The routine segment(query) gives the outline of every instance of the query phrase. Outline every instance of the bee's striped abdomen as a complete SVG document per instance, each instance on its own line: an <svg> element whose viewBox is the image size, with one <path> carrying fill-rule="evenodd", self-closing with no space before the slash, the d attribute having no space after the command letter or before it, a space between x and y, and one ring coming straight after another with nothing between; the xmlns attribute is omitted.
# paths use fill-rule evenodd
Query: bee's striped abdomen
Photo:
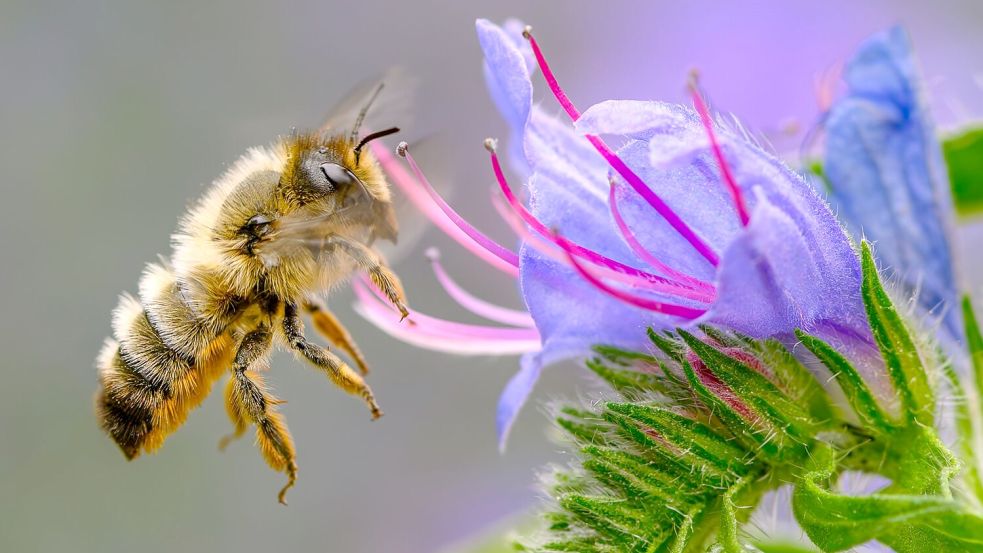
<svg viewBox="0 0 983 553"><path fill-rule="evenodd" d="M164 401L164 393L126 363L120 355L118 343L111 339L106 341L98 362L101 388L97 400L97 410L102 426L114 438L129 460L137 456L147 437L152 430L153 411Z"/></svg>
<svg viewBox="0 0 983 553"><path fill-rule="evenodd" d="M161 266L151 266L141 281L141 303L129 295L123 295L114 313L113 325L115 340L108 340L98 360L101 388L97 403L102 426L114 439L128 458L133 459L141 450L152 451L162 444L167 435L183 423L191 409L197 406L207 394L213 382L228 364L221 359L230 341L227 337L217 335L210 325L195 314L180 296L172 274Z"/></svg>

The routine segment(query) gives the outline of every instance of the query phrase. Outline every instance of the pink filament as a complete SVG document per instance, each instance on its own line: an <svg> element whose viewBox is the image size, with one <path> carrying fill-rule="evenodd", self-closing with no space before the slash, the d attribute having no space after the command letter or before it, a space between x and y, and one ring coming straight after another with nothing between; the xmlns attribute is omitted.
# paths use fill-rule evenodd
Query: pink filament
<svg viewBox="0 0 983 553"><path fill-rule="evenodd" d="M631 249L643 260L661 272L683 284L693 288L707 291L711 294L715 294L715 287L711 284L676 270L662 262L650 252L641 244L625 222L617 206L615 182L612 178L610 185L609 200L610 209L617 226Z"/></svg>
<svg viewBox="0 0 983 553"><path fill-rule="evenodd" d="M431 249L426 253L432 264L433 270L438 281L447 293L460 305L469 311L475 314L496 322L527 328L534 327L534 322L530 314L525 311L510 309L496 305L476 297L452 280L439 262L439 256L436 249Z"/></svg>
<svg viewBox="0 0 983 553"><path fill-rule="evenodd" d="M662 302L638 296L610 286L595 276L575 259L569 242L557 235L557 243L567 254L569 261L577 272L594 287L626 303L645 309L665 314L688 319L696 319L707 311Z"/></svg>
<svg viewBox="0 0 983 553"><path fill-rule="evenodd" d="M599 136L587 134L586 138L606 161L685 239L713 266L719 265L719 257L708 244L701 239L671 208L635 174ZM528 39L539 66L550 89L558 101L573 121L579 119L580 113L566 95L546 61L535 39L528 28L522 33Z"/></svg>
<svg viewBox="0 0 983 553"><path fill-rule="evenodd" d="M541 346L538 332L533 328L500 328L456 323L420 314L415 312L413 316L415 323L411 325L399 324L399 314L380 301L363 282L357 280L352 284L358 301L355 308L365 317L388 333L402 340L425 348L461 354L515 354L538 350Z"/></svg>
<svg viewBox="0 0 983 553"><path fill-rule="evenodd" d="M386 172L392 179L394 184L399 187L422 213L440 229L470 252L497 269L514 277L518 277L518 259L515 254L495 244L500 251L491 251L460 227L428 197L428 194L421 191L419 185L380 143L376 142L368 145Z"/></svg>
<svg viewBox="0 0 983 553"><path fill-rule="evenodd" d="M712 118L706 105L695 83L691 82L690 90L694 105L699 115L710 142L713 153L720 168L723 179L728 189L742 225L746 227L750 221L745 201L731 169L724 156L714 130Z"/></svg>
<svg viewBox="0 0 983 553"><path fill-rule="evenodd" d="M609 258L570 241L566 241L567 248L574 255L597 266L606 273L618 273L615 279L633 286L705 302L713 301L706 291L697 291L685 286L680 285L663 277L642 271ZM489 146L493 170L502 192L514 212L540 235L555 245L560 246L555 235L540 221L525 208L512 192L506 180L494 148ZM529 242L533 247L550 257L566 262L564 258L558 258L536 242Z"/></svg>

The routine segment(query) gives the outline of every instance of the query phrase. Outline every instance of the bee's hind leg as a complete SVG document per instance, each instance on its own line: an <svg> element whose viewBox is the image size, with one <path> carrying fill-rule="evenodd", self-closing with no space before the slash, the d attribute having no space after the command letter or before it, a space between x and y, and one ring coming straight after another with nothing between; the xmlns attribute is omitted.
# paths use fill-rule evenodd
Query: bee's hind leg
<svg viewBox="0 0 983 553"><path fill-rule="evenodd" d="M368 374L369 368L361 351L347 330L320 298L311 296L305 300L303 306L305 311L310 314L315 328L331 343L342 350L354 361L362 375Z"/></svg>
<svg viewBox="0 0 983 553"><path fill-rule="evenodd" d="M234 377L229 379L225 389L225 404L227 413L232 423L234 428L233 432L222 437L218 446L220 451L224 451L229 444L243 436L248 428L249 423L244 412L243 413L241 403L235 400L236 380Z"/></svg>
<svg viewBox="0 0 983 553"><path fill-rule="evenodd" d="M284 310L283 329L291 347L303 356L307 361L326 372L328 376L336 386L349 393L361 397L369 407L373 419L377 419L383 414L375 399L371 389L361 376L352 369L333 353L318 345L309 342L304 335L303 324L296 303L287 303Z"/></svg>
<svg viewBox="0 0 983 553"><path fill-rule="evenodd" d="M265 359L270 351L272 334L269 328L262 326L244 336L235 357L232 378L227 391L228 408L238 434L248 420L257 426L257 440L261 453L271 468L279 472L286 472L289 481L280 491L278 497L280 503L286 504L284 497L287 490L293 486L296 480L297 472L293 442L282 416L274 408L280 401L266 391L261 375L250 368Z"/></svg>

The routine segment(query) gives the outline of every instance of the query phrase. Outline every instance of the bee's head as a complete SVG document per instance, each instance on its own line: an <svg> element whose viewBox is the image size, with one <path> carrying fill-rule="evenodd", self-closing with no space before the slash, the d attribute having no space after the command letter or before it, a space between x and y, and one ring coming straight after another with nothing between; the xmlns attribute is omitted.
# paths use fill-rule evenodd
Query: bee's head
<svg viewBox="0 0 983 553"><path fill-rule="evenodd" d="M302 220L306 217L324 227L336 224L350 227L361 226L372 232L373 237L395 240L395 220L392 212L390 191L385 177L371 151L361 149L367 141L378 136L370 135L358 143L343 134L325 137L317 134L291 135L286 141L287 161L280 178L278 192L290 209L293 221ZM394 128L384 134L396 132Z"/></svg>
<svg viewBox="0 0 983 553"><path fill-rule="evenodd" d="M293 208L307 210L314 214L326 214L375 200L389 201L389 193L384 179L373 159L366 155L356 155L353 144L342 135L325 138L313 134L305 135L294 135L286 139L287 162L280 177L278 191Z"/></svg>

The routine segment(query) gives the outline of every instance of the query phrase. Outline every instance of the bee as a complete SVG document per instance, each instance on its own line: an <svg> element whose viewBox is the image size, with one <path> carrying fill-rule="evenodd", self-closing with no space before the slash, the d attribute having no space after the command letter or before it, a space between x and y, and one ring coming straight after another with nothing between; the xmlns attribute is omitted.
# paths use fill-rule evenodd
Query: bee
<svg viewBox="0 0 983 553"><path fill-rule="evenodd" d="M267 147L252 148L218 179L181 220L172 240L172 256L147 266L140 280L138 297L123 293L113 313L112 333L97 358L99 382L95 408L101 425L129 460L157 450L208 394L218 377L228 373L224 404L235 430L220 441L220 449L255 425L257 446L269 466L289 479L277 497L282 504L298 473L293 440L277 407L281 402L267 390L262 374L274 345L287 348L324 373L337 387L364 400L375 420L383 414L363 376L369 372L364 356L341 322L329 311L320 296L358 272L364 273L404 317L408 315L402 285L374 245L377 240L396 241L397 225L389 184L367 143L399 131L396 127L359 137L359 128L381 88L380 84L360 112L351 131L292 132ZM333 352L307 339L301 314L306 311L318 332L355 362L357 372Z"/></svg>

